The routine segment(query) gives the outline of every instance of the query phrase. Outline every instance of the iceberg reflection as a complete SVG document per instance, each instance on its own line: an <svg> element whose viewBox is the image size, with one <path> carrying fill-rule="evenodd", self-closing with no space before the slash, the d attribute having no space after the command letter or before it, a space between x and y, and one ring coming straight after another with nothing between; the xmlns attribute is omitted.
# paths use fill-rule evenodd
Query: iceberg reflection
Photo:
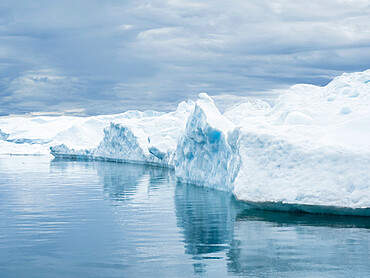
<svg viewBox="0 0 370 278"><path fill-rule="evenodd" d="M368 236L370 225L370 219L363 217L357 217L266 211L252 209L245 204L237 201L227 193L191 185L177 184L175 192L175 204L178 227L182 229L184 235L185 253L190 255L194 261L193 265L195 273L207 273L214 268L215 261L227 267L227 275L257 276L272 277L277 274L292 273L292 271L297 275L317 275L323 271L333 274L340 272L349 274L354 269L366 271L367 264L362 261L355 260L359 254L365 254L369 244Z"/></svg>

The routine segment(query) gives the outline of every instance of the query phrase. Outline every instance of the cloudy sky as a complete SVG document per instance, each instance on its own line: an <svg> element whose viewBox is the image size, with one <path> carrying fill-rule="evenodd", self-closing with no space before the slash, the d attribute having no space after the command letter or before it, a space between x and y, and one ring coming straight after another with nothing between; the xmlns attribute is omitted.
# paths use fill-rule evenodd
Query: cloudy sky
<svg viewBox="0 0 370 278"><path fill-rule="evenodd" d="M284 88L297 83L324 85L333 77L345 72L362 71L370 67L370 1L352 0L309 1L219 0L198 1L174 0L147 1L47 0L0 0L0 115L36 112L64 112L86 115L121 112L130 109L171 110L181 99L196 98L198 93L204 91L211 95L255 96L260 91Z"/></svg>

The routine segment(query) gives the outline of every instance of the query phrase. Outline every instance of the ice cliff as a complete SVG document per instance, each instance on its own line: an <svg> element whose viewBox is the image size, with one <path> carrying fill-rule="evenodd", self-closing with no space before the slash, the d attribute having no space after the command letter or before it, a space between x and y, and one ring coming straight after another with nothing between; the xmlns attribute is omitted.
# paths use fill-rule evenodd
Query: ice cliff
<svg viewBox="0 0 370 278"><path fill-rule="evenodd" d="M281 93L273 106L261 100L247 101L229 108L221 115L212 99L203 92L196 102L181 103L176 111L168 113L148 112L128 112L118 115L83 118L71 117L67 120L61 116L53 119L43 117L31 118L0 118L0 153L11 153L15 144L22 145L24 153L34 148L41 150L51 146L51 153L57 157L107 160L149 164L174 168L179 181L230 191L239 199L259 208L285 210L301 210L311 212L370 215L370 70L358 73L344 74L323 87L308 85L296 85Z"/></svg>
<svg viewBox="0 0 370 278"><path fill-rule="evenodd" d="M199 95L199 99L195 104L194 110L187 121L186 127L179 140L177 146L175 160L175 165L176 175L179 181L198 184L219 189L232 191L235 178L240 166L240 160L238 154L238 150L236 147L236 137L230 132L234 129L234 125L227 118L223 117L216 107L212 99L207 94L203 93Z"/></svg>

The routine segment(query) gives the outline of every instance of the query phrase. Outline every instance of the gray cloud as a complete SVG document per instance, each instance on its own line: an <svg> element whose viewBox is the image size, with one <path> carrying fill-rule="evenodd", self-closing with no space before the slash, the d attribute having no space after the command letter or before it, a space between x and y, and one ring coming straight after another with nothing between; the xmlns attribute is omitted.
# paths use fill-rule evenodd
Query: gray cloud
<svg viewBox="0 0 370 278"><path fill-rule="evenodd" d="M345 71L362 71L370 66L370 7L368 1L333 0L328 1L195 1L96 1L17 1L3 0L0 4L0 115L38 111L57 111L76 110L88 114L115 113L130 109L145 109L170 110L181 100L195 97L201 90L213 95L235 95L243 97L276 88L285 88L296 83L326 84L333 77Z"/></svg>

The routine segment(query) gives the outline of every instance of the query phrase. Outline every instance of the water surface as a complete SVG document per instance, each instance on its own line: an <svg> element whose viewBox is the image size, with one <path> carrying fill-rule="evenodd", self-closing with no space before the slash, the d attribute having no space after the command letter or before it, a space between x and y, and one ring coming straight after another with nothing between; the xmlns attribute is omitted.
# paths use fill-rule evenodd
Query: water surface
<svg viewBox="0 0 370 278"><path fill-rule="evenodd" d="M268 212L253 210L226 193L190 185L178 184L172 172L165 169L118 163L53 160L49 157L21 156L0 156L0 277L213 277L370 277L370 263L370 218Z"/></svg>

